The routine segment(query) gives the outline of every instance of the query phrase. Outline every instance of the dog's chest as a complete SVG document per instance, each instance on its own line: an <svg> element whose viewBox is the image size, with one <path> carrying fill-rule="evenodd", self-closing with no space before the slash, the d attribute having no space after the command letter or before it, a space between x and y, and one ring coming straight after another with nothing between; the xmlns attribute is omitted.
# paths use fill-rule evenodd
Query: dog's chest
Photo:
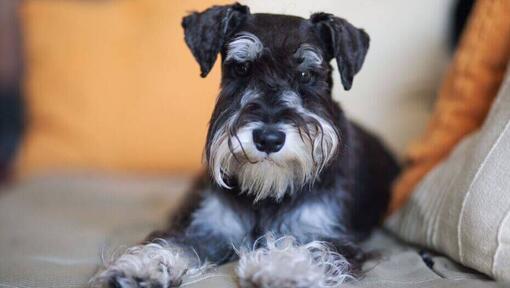
<svg viewBox="0 0 510 288"><path fill-rule="evenodd" d="M314 201L301 204L291 209L282 208L282 209L267 208L259 210L256 216L256 223L254 230L255 237L259 237L267 233L272 233L278 236L289 235L293 236L299 241L306 242L327 237L333 237L344 231L343 226L340 208L336 205L323 201Z"/></svg>

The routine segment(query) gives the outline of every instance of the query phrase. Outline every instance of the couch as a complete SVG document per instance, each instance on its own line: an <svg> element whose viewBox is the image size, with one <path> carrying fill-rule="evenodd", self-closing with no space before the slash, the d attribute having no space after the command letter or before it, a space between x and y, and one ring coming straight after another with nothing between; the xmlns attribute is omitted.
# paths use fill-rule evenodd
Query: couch
<svg viewBox="0 0 510 288"><path fill-rule="evenodd" d="M123 83L126 79L114 79L107 84L91 70L101 63L92 63L86 55L100 55L105 63L111 64L110 54L101 54L105 48L74 55L71 62L78 65L71 71L88 73L73 75L69 74L67 58L61 58L58 67L44 66L61 53L58 35L66 28L63 22L88 34L66 35L65 41L77 41L84 37L89 40L87 48L96 49L91 40L116 32L127 33L108 44L125 44L124 40L132 35L119 25L103 33L96 31L100 24L113 24L130 19L152 28L161 26L166 9L172 9L170 2L152 0L144 2L124 1L122 10L116 10L114 1L100 4L106 11L94 12L94 4L79 1L56 5L51 1L32 0L22 10L29 72L24 82L31 120L45 118L53 121L31 121L13 165L14 178L0 186L0 287L86 287L88 279L107 261L129 246L137 243L153 230L164 225L168 213L176 207L192 182L192 175L197 172L206 119L214 97L187 99L185 94L174 95L173 112L182 114L189 100L201 107L193 111L185 129L177 130L182 124L160 127L177 135L194 134L190 145L179 144L166 155L164 143L155 148L149 145L169 139L159 135L162 130L147 130L145 126L135 127L144 135L157 135L153 138L129 135L129 140L117 136L134 131L129 127L115 130L117 113L136 113L128 106L134 102L118 92L130 93L129 88L115 89L115 80ZM401 159L410 140L421 134L432 112L435 97L444 69L450 60L448 30L454 1L439 0L415 2L406 0L368 1L315 1L313 8L305 1L241 1L251 6L254 12L265 11L306 15L319 9L339 14L367 30L372 37L371 51L352 91L334 94L350 116L381 136ZM487 276L458 264L446 256L401 240L392 232L381 227L363 244L366 250L377 252L377 257L364 264L364 276L343 286L348 287L465 287L469 288L504 287ZM66 82L62 87L62 75L77 82L84 81L90 102L104 91L86 81L103 84L113 94L105 102L92 107L114 105L121 108L99 119L101 137L94 135L88 138L113 139L101 147L90 147L90 139L78 138L67 130L58 132L60 138L41 147L41 131L46 140L53 136L55 125L41 128L41 123L56 123L68 128L74 123L89 134L97 128L83 120L82 108L69 113L68 103L58 103L66 109L59 110L53 101L59 97L67 102L69 91L84 92ZM235 263L214 268L206 274L184 282L185 287L221 288L236 287ZM142 39L162 45L142 55L149 58L150 54L161 53L173 41L159 42L160 37L169 31L161 29ZM146 83L138 88L164 83L167 79L135 74L140 77L131 79ZM218 73L210 81L193 88L200 93L214 91ZM186 66L171 72L189 78L187 73L197 72L193 81L198 81L198 67ZM67 114L65 125L47 117L53 109ZM167 86L146 92L160 95L169 91ZM140 16L152 13L162 17L152 22ZM191 62L191 55L183 53L179 63ZM103 76L122 69L106 67ZM91 151L100 153L77 160L69 155L90 156ZM97 23L82 26L83 20L97 19ZM73 42L69 47L79 50L80 42ZM132 38L129 45L137 45L140 38ZM160 159L176 161L151 162L147 159ZM138 153L137 158L129 158L134 150ZM142 13L135 13L135 8L144 8ZM158 119L175 116L171 112ZM76 150L71 146L82 139ZM113 63L122 62L123 58L115 58ZM61 77L54 77L48 72L56 73ZM43 50L50 55L41 56Z"/></svg>

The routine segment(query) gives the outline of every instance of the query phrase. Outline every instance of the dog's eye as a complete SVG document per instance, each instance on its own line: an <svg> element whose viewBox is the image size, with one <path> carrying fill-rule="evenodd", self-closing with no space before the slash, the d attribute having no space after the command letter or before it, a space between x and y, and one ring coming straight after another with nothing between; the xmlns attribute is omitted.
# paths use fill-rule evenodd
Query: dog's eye
<svg viewBox="0 0 510 288"><path fill-rule="evenodd" d="M312 74L308 71L301 71L299 72L298 73L298 78L299 82L304 84L309 83L312 79Z"/></svg>
<svg viewBox="0 0 510 288"><path fill-rule="evenodd" d="M236 63L234 66L234 71L237 76L239 76L243 77L248 75L251 71L251 63L249 62L239 62L241 63Z"/></svg>

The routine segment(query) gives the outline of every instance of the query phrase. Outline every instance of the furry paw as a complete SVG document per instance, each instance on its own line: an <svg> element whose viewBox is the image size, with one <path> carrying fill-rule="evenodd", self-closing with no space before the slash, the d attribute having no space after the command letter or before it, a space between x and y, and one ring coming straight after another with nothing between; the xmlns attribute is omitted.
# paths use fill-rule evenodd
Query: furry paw
<svg viewBox="0 0 510 288"><path fill-rule="evenodd" d="M353 278L349 272L349 263L343 256L333 251L326 243L316 241L300 246L293 237L288 236L276 239L270 236L266 236L267 243L264 248L260 248L252 251L241 251L239 265L237 269L237 273L241 288L309 288L338 287L346 281Z"/></svg>
<svg viewBox="0 0 510 288"><path fill-rule="evenodd" d="M139 288L160 288L177 287L181 284L183 277L192 273L197 274L200 268L188 269L192 266L196 267L198 263L191 262L197 262L186 256L184 251L178 247L168 245L164 240L158 243L154 243L131 247L122 255L110 263L105 263L105 269L99 273L90 280L91 287Z"/></svg>

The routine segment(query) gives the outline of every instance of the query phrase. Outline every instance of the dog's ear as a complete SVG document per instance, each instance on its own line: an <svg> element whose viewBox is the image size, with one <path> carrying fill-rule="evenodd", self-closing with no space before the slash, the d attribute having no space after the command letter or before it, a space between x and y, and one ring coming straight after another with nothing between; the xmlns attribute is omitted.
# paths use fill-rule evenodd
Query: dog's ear
<svg viewBox="0 0 510 288"><path fill-rule="evenodd" d="M351 88L354 76L358 73L362 66L369 47L369 36L363 29L359 29L355 27L346 20L327 13L315 13L310 17L310 21L317 26L320 35L326 46L331 57L335 57L337 62L343 86L346 91Z"/></svg>
<svg viewBox="0 0 510 288"><path fill-rule="evenodd" d="M218 54L228 36L246 19L250 12L248 7L235 2L235 4L222 6L213 6L202 12L194 12L183 18L182 23L184 30L186 43L190 49L194 57L200 66L202 78L207 76L215 62Z"/></svg>

